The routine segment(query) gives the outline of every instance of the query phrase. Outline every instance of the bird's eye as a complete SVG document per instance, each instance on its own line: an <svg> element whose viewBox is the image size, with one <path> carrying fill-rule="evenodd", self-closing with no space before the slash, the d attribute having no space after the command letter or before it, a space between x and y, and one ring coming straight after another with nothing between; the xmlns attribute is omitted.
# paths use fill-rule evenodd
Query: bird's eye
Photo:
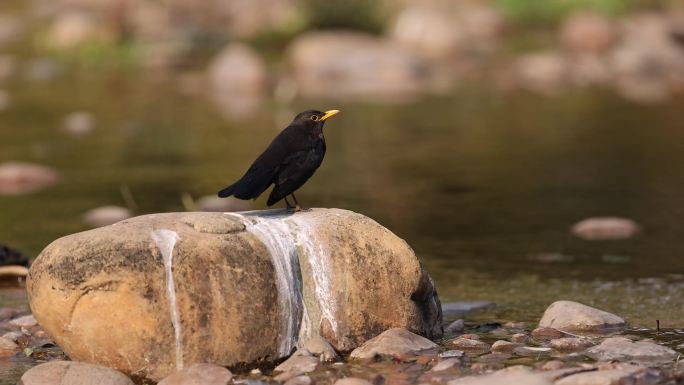
<svg viewBox="0 0 684 385"><path fill-rule="evenodd" d="M309 118L313 121L318 121L319 119L320 118L316 115L313 115Z"/></svg>

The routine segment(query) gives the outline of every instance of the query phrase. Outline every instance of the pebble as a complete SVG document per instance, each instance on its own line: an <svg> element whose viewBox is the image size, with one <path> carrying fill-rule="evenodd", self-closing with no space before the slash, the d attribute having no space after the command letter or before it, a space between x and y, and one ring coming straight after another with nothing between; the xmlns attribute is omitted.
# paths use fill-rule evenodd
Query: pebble
<svg viewBox="0 0 684 385"><path fill-rule="evenodd" d="M539 323L539 327L554 328L563 331L588 331L605 333L624 329L626 325L625 321L621 318L615 315L580 303L571 301L556 301L547 308Z"/></svg>
<svg viewBox="0 0 684 385"><path fill-rule="evenodd" d="M497 340L499 341L494 342L491 347L492 352L505 353L512 353L515 348L521 346L518 344L507 341L501 340Z"/></svg>
<svg viewBox="0 0 684 385"><path fill-rule="evenodd" d="M29 328L37 325L38 324L36 319L35 319L33 315L28 315L21 317L10 320L9 323L12 326L23 328Z"/></svg>
<svg viewBox="0 0 684 385"><path fill-rule="evenodd" d="M562 337L563 333L555 328L545 327L540 327L533 330L531 334L534 338L541 339L557 339Z"/></svg>
<svg viewBox="0 0 684 385"><path fill-rule="evenodd" d="M562 361L558 360L549 360L551 361L544 362L539 368L544 371L554 371L562 369L567 365Z"/></svg>
<svg viewBox="0 0 684 385"><path fill-rule="evenodd" d="M61 361L57 360L41 364L34 367L25 372L20 379L19 383L23 385L57 385L61 384L80 385L135 385L132 381L122 373L115 370L97 365L80 362L70 361ZM159 385L168 385L160 382Z"/></svg>
<svg viewBox="0 0 684 385"><path fill-rule="evenodd" d="M284 385L311 385L313 382L312 378L309 376L304 375L300 375L290 379L286 381Z"/></svg>
<svg viewBox="0 0 684 385"><path fill-rule="evenodd" d="M593 341L588 338L564 337L565 338L560 338L549 341L549 346L554 349L564 352L568 352L581 351L594 345Z"/></svg>
<svg viewBox="0 0 684 385"><path fill-rule="evenodd" d="M299 374L313 372L317 367L320 361L306 349L299 349L290 357L275 368L274 371L279 372L286 372Z"/></svg>
<svg viewBox="0 0 684 385"><path fill-rule="evenodd" d="M12 339L4 337L0 337L0 350L13 350L18 349L18 346Z"/></svg>
<svg viewBox="0 0 684 385"><path fill-rule="evenodd" d="M510 338L511 342L516 343L523 344L527 342L529 338L528 335L521 333L515 333L517 334L513 334Z"/></svg>
<svg viewBox="0 0 684 385"><path fill-rule="evenodd" d="M372 383L364 379L353 377L346 377L348 378L337 379L339 380L335 381L334 385L373 385Z"/></svg>
<svg viewBox="0 0 684 385"><path fill-rule="evenodd" d="M465 353L463 351L459 350L448 350L443 352L438 355L441 358L458 358L463 357Z"/></svg>
<svg viewBox="0 0 684 385"><path fill-rule="evenodd" d="M480 336L476 334L472 333L467 333L469 334L464 334L458 337L461 338L462 338L474 340L480 340Z"/></svg>
<svg viewBox="0 0 684 385"><path fill-rule="evenodd" d="M431 371L435 372L447 370L456 367L460 366L461 362L462 361L458 358L448 358L441 361L434 366L431 370Z"/></svg>
<svg viewBox="0 0 684 385"><path fill-rule="evenodd" d="M64 130L68 133L74 135L83 135L89 133L94 130L95 126L95 120L94 116L90 113L82 111L78 111L69 114L64 117L62 126Z"/></svg>
<svg viewBox="0 0 684 385"><path fill-rule="evenodd" d="M459 350L461 350L467 353L479 354L489 352L490 348L490 345L484 342L476 340L465 338L459 337L450 341L449 344L453 346Z"/></svg>
<svg viewBox="0 0 684 385"><path fill-rule="evenodd" d="M444 330L447 333L453 333L460 332L464 330L464 321L463 319L459 319L455 321L454 321L447 326Z"/></svg>
<svg viewBox="0 0 684 385"><path fill-rule="evenodd" d="M609 217L599 217L597 218L589 218L576 223L572 228L572 233L578 237L587 240L612 240L627 239L636 235L640 230L640 226L632 220L627 218Z"/></svg>
<svg viewBox="0 0 684 385"><path fill-rule="evenodd" d="M515 348L513 352L518 356L529 357L546 357L551 354L552 350L551 348L543 347L536 347L524 346Z"/></svg>
<svg viewBox="0 0 684 385"><path fill-rule="evenodd" d="M677 358L678 353L670 348L646 341L633 341L624 337L612 337L605 340L600 344L586 350L584 354L598 361L618 361L633 362L656 363L667 363L671 362Z"/></svg>
<svg viewBox="0 0 684 385"><path fill-rule="evenodd" d="M232 373L224 367L214 364L202 363L200 364L196 364L176 372L168 376L158 383L158 385L227 385L232 380Z"/></svg>
<svg viewBox="0 0 684 385"><path fill-rule="evenodd" d="M399 356L407 354L413 354L430 349L434 349L439 346L431 341L423 337L401 328L394 328L388 330L373 338L367 341L361 346L352 351L350 357L356 359L371 359L378 355L395 356Z"/></svg>
<svg viewBox="0 0 684 385"><path fill-rule="evenodd" d="M17 316L20 313L18 309L7 307L0 307L0 321L7 320Z"/></svg>
<svg viewBox="0 0 684 385"><path fill-rule="evenodd" d="M29 193L35 191L51 186L58 182L59 178L59 174L54 170L48 167L29 163L19 162L7 162L5 163L0 163L0 194L4 194L13 195Z"/></svg>
<svg viewBox="0 0 684 385"><path fill-rule="evenodd" d="M2 335L2 338L5 338L15 342L20 338L24 336L24 334L20 332L16 331L11 331Z"/></svg>
<svg viewBox="0 0 684 385"><path fill-rule="evenodd" d="M83 214L82 219L84 223L92 227L100 227L110 225L132 217L133 215L129 209L117 206L104 206L92 209Z"/></svg>

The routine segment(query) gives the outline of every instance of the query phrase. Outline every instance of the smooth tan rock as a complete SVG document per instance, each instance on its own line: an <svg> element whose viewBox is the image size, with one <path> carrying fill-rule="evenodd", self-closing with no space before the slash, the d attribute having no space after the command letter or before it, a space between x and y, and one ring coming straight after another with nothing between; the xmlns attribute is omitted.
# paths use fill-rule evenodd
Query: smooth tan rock
<svg viewBox="0 0 684 385"><path fill-rule="evenodd" d="M290 357L274 369L275 372L285 372L296 373L295 375L311 372L315 370L319 363L318 358L314 356L308 351L304 349L299 349Z"/></svg>
<svg viewBox="0 0 684 385"><path fill-rule="evenodd" d="M615 315L580 303L569 301L556 301L548 307L539 323L539 327L546 327L569 331L581 331L604 332L624 329L626 325L625 321L621 318Z"/></svg>
<svg viewBox="0 0 684 385"><path fill-rule="evenodd" d="M491 347L490 345L484 342L477 340L459 337L449 342L450 346L465 352L478 354L485 353L489 351Z"/></svg>
<svg viewBox="0 0 684 385"><path fill-rule="evenodd" d="M146 215L59 239L47 247L31 266L27 286L32 312L48 334L73 359L99 363L122 371L158 380L182 367L201 362L211 362L228 367L242 363L272 362L288 356L292 350L313 338L322 338L338 351L349 351L389 328L401 327L432 338L442 336L440 305L431 280L405 242L369 218L347 211L335 209L314 209L290 215L281 210L244 213L174 213Z"/></svg>
<svg viewBox="0 0 684 385"><path fill-rule="evenodd" d="M414 354L424 350L437 348L437 344L425 338L410 332L402 328L393 328L369 340L360 347L352 351L350 358L361 359L373 358L377 355L397 356L405 354Z"/></svg>
<svg viewBox="0 0 684 385"><path fill-rule="evenodd" d="M194 364L194 365L174 373L168 376L158 383L157 385L227 385L232 380L232 373L224 367L212 364Z"/></svg>
<svg viewBox="0 0 684 385"><path fill-rule="evenodd" d="M372 383L364 379L352 377L346 377L348 378L343 378L338 380L333 384L335 385L372 385Z"/></svg>
<svg viewBox="0 0 684 385"><path fill-rule="evenodd" d="M678 353L670 348L647 341L632 341L623 337L613 337L605 340L600 344L588 349L584 354L594 359L601 361L618 361L629 362L652 363L670 363L678 357Z"/></svg>
<svg viewBox="0 0 684 385"><path fill-rule="evenodd" d="M595 344L591 339L587 338L567 337L563 337L565 338L560 338L549 341L549 346L552 348L562 352L572 352L581 351L594 345Z"/></svg>
<svg viewBox="0 0 684 385"><path fill-rule="evenodd" d="M63 361L51 361L34 367L28 370L21 378L17 385L127 385L135 385L132 381L123 374L115 370L97 365L89 364L81 362Z"/></svg>
<svg viewBox="0 0 684 385"><path fill-rule="evenodd" d="M455 379L448 382L447 385L499 385L503 384L546 385L550 385L554 383L542 375L533 372L531 368L520 366L512 366L495 372L490 374L478 376L468 376Z"/></svg>

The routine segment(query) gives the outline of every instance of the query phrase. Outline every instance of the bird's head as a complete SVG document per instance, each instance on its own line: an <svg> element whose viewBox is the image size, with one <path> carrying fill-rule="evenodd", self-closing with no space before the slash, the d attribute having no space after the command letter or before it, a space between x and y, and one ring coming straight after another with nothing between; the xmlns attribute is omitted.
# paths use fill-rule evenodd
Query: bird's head
<svg viewBox="0 0 684 385"><path fill-rule="evenodd" d="M339 110L330 110L323 112L316 110L306 110L296 115L292 123L293 124L301 125L313 129L321 129L327 119L339 113Z"/></svg>

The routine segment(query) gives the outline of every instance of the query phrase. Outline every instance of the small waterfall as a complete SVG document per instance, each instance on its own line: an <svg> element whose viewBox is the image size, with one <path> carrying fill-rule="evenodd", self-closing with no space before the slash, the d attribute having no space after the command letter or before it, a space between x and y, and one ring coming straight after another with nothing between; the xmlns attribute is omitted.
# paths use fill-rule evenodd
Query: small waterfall
<svg viewBox="0 0 684 385"><path fill-rule="evenodd" d="M245 222L247 230L253 234L265 244L272 258L277 281L278 297L281 310L281 338L279 352L283 355L289 355L296 344L296 337L301 320L300 316L302 309L301 283L296 251L291 241L292 236L290 227L280 219L272 219L255 216L250 216Z"/></svg>
<svg viewBox="0 0 684 385"><path fill-rule="evenodd" d="M310 313L306 308L302 299L302 290L301 273L299 265L298 249L305 253L312 269L316 297L323 318L327 319L336 331L336 323L332 313L333 303L331 296L331 283L329 278L328 257L315 238L315 231L311 219L307 220L305 216L289 215L254 215L250 213L241 214L235 213L225 213L240 218L245 225L247 230L256 236L267 248L272 257L276 275L276 281L282 317L280 351L283 356L288 355L297 344L298 337L306 335L314 330L318 330L319 325L311 325Z"/></svg>
<svg viewBox="0 0 684 385"><path fill-rule="evenodd" d="M183 369L183 358L182 339L180 317L177 305L176 294L173 272L173 250L177 241L180 239L175 231L167 230L156 230L151 233L151 236L161 253L165 269L165 275L169 308L172 323L174 331L176 354L176 369Z"/></svg>

